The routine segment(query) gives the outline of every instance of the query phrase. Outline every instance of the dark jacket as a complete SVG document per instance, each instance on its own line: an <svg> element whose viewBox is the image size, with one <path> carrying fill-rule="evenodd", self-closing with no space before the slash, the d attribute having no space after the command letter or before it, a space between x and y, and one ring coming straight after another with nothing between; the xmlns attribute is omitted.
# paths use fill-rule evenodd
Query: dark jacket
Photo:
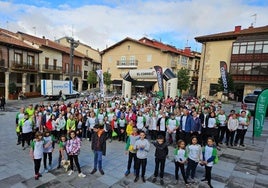
<svg viewBox="0 0 268 188"><path fill-rule="evenodd" d="M102 151L103 155L106 155L106 141L107 137L105 131L103 131L101 135L99 136L101 137L99 137L97 132L94 132L92 136L92 143L91 147L93 151Z"/></svg>
<svg viewBox="0 0 268 188"><path fill-rule="evenodd" d="M157 142L153 142L153 144L156 148L155 153L155 157L158 159L165 159L168 154L168 144L166 142L162 144L160 144Z"/></svg>

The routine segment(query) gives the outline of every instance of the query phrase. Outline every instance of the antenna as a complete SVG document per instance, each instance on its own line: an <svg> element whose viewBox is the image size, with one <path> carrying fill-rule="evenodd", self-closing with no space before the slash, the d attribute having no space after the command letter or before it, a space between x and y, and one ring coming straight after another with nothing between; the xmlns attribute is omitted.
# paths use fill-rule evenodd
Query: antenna
<svg viewBox="0 0 268 188"><path fill-rule="evenodd" d="M251 26L256 26L257 14L256 13L250 16L253 17L254 17L254 22L251 23Z"/></svg>
<svg viewBox="0 0 268 188"><path fill-rule="evenodd" d="M73 38L73 23L72 26L71 30L72 34L71 34Z"/></svg>

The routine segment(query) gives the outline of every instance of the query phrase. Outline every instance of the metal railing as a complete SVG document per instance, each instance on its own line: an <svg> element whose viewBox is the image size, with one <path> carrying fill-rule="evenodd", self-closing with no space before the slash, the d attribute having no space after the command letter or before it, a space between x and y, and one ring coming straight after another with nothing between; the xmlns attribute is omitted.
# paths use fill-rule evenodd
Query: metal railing
<svg viewBox="0 0 268 188"><path fill-rule="evenodd" d="M135 69L138 65L138 60L118 60L117 63L117 67L127 67L125 68L135 67Z"/></svg>
<svg viewBox="0 0 268 188"><path fill-rule="evenodd" d="M42 65L42 70L45 71L52 71L55 72L53 71L62 72L62 67L61 66L47 65Z"/></svg>
<svg viewBox="0 0 268 188"><path fill-rule="evenodd" d="M11 69L21 70L26 71L38 71L38 65L32 65L25 62L20 62L12 61L12 64Z"/></svg>

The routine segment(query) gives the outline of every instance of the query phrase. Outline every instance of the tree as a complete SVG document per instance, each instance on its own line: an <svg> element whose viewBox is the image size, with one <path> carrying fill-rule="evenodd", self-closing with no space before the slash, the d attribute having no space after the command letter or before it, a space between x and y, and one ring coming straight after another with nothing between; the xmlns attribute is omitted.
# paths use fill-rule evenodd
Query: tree
<svg viewBox="0 0 268 188"><path fill-rule="evenodd" d="M97 82L97 73L94 71L90 71L88 74L88 79L87 77L88 84L93 85L93 84L97 84L98 80Z"/></svg>
<svg viewBox="0 0 268 188"><path fill-rule="evenodd" d="M190 85L190 74L189 76L190 71L189 70L185 68L181 68L177 73L178 80L178 84L177 88L180 90L180 94L182 90L186 90L189 89Z"/></svg>
<svg viewBox="0 0 268 188"><path fill-rule="evenodd" d="M103 75L104 84L105 84L108 90L109 90L110 86L112 82L111 79L111 74L107 71L108 72L104 72Z"/></svg>
<svg viewBox="0 0 268 188"><path fill-rule="evenodd" d="M234 90L234 83L232 77L230 73L227 73L227 80L228 88L228 92L233 92ZM223 82L222 83L222 78L220 78L222 77L218 78L218 84L217 91L219 92L224 91Z"/></svg>

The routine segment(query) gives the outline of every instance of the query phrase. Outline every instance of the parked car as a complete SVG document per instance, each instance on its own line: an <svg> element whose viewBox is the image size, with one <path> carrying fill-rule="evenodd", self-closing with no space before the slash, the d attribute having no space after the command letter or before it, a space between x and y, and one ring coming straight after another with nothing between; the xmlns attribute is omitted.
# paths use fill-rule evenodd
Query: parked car
<svg viewBox="0 0 268 188"><path fill-rule="evenodd" d="M257 99L258 95L253 94L249 94L247 95L243 98L242 105L245 104L247 105L247 108L251 113L254 112L255 108L255 106Z"/></svg>

